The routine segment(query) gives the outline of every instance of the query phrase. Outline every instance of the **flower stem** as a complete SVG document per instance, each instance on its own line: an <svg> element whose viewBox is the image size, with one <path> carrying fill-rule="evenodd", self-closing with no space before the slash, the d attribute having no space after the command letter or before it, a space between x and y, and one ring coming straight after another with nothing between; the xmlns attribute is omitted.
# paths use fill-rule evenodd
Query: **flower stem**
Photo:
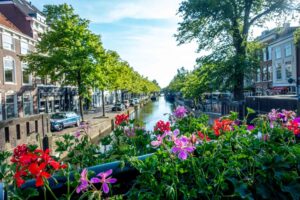
<svg viewBox="0 0 300 200"><path fill-rule="evenodd" d="M58 199L55 195L51 189L48 184L48 182L46 182L45 185L48 190L55 200L59 200Z"/></svg>

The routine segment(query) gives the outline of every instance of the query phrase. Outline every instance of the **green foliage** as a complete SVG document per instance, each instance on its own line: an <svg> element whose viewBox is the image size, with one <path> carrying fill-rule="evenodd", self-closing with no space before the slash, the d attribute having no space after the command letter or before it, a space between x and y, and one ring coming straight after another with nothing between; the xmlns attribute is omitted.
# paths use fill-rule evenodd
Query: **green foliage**
<svg viewBox="0 0 300 200"><path fill-rule="evenodd" d="M128 159L134 167L139 170L141 174L137 178L136 183L129 193L129 199L222 199L226 198L243 199L298 199L300 194L298 189L300 186L299 177L300 145L293 143L294 135L286 129L275 129L270 132L270 140L266 141L260 139L256 137L257 132L249 133L242 127L235 127L235 130L222 135L213 142L205 142L198 146L194 156L190 157L186 160L182 161L165 151L158 150L155 154L144 161L138 161L134 159ZM180 121L177 125L180 130L186 130L186 124Z"/></svg>
<svg viewBox="0 0 300 200"><path fill-rule="evenodd" d="M289 14L292 11L299 7L300 4L292 0L262 0L258 1L240 0L218 0L214 1L200 0L185 0L180 4L179 13L183 20L179 25L178 32L176 36L179 44L187 43L196 40L198 44L198 52L210 50L211 54L203 57L197 61L202 65L206 63L216 63L220 69L219 74L225 79L219 83L227 82L231 85L236 99L243 99L243 93L244 77L248 74L249 58L248 46L250 29L255 25L259 25L271 19L277 19ZM212 75L210 78L214 78Z"/></svg>

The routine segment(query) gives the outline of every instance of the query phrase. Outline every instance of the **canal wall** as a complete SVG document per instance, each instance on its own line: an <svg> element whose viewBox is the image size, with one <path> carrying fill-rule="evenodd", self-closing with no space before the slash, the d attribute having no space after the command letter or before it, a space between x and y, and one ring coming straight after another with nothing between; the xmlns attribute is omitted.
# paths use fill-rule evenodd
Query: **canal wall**
<svg viewBox="0 0 300 200"><path fill-rule="evenodd" d="M137 111L144 106L151 100L147 99L146 99L140 102L140 104L133 107L130 107L124 111L120 112L110 113L106 113L106 117L102 117L100 113L99 113L93 117L92 117L88 120L89 126L88 134L90 137L93 143L99 143L99 140L111 133L114 130L115 126L115 116L119 114L126 114L130 115ZM49 142L49 147L50 149L55 150L57 146L56 147L56 142L62 140L64 134L75 134L78 128L70 128L72 129L67 129L62 132L56 132L48 134ZM60 156L63 158L67 155L65 154L64 154ZM51 152L54 153L53 151Z"/></svg>

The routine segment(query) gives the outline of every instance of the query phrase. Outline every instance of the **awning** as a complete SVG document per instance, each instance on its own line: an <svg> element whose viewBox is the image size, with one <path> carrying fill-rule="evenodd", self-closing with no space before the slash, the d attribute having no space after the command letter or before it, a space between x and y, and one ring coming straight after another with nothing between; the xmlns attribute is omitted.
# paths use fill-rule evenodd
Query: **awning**
<svg viewBox="0 0 300 200"><path fill-rule="evenodd" d="M273 87L272 90L280 91L287 90L288 90L288 87L281 86L279 87Z"/></svg>

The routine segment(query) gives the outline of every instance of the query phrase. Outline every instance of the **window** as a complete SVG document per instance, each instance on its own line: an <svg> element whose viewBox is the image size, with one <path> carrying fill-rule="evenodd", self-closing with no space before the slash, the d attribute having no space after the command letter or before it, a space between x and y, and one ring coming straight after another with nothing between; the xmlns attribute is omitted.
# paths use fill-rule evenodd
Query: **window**
<svg viewBox="0 0 300 200"><path fill-rule="evenodd" d="M9 131L9 127L5 127L5 142L8 143L10 142L10 136Z"/></svg>
<svg viewBox="0 0 300 200"><path fill-rule="evenodd" d="M285 68L286 74L286 79L289 80L287 79L292 78L292 72L293 72L291 63L287 63L289 64L286 64Z"/></svg>
<svg viewBox="0 0 300 200"><path fill-rule="evenodd" d="M21 133L20 128L20 124L17 124L16 127L17 138L18 140L21 139Z"/></svg>
<svg viewBox="0 0 300 200"><path fill-rule="evenodd" d="M26 131L28 137L30 134L30 123L28 122L26 122Z"/></svg>
<svg viewBox="0 0 300 200"><path fill-rule="evenodd" d="M286 57L291 56L292 52L291 51L291 44L287 44L286 46L285 44L285 55Z"/></svg>
<svg viewBox="0 0 300 200"><path fill-rule="evenodd" d="M13 58L11 57L5 57L4 60L4 79L6 83L14 83L15 81L15 62Z"/></svg>
<svg viewBox="0 0 300 200"><path fill-rule="evenodd" d="M32 84L32 79L31 75L28 71L28 66L27 64L22 62L21 64L22 68L22 83L28 85Z"/></svg>
<svg viewBox="0 0 300 200"><path fill-rule="evenodd" d="M276 67L276 80L281 80L282 78L282 66L279 62Z"/></svg>
<svg viewBox="0 0 300 200"><path fill-rule="evenodd" d="M263 61L267 61L267 54L266 49L263 49Z"/></svg>
<svg viewBox="0 0 300 200"><path fill-rule="evenodd" d="M27 54L29 50L28 43L24 41L21 41L21 54Z"/></svg>
<svg viewBox="0 0 300 200"><path fill-rule="evenodd" d="M262 73L263 77L263 81L267 81L268 79L268 74L267 67L266 65L263 69L263 75Z"/></svg>
<svg viewBox="0 0 300 200"><path fill-rule="evenodd" d="M13 118L15 117L16 109L16 95L7 95L6 98L6 107L5 105L6 109L6 118L8 119Z"/></svg>
<svg viewBox="0 0 300 200"><path fill-rule="evenodd" d="M275 55L276 59L280 59L281 57L281 48L280 47L276 47L275 50Z"/></svg>
<svg viewBox="0 0 300 200"><path fill-rule="evenodd" d="M15 50L14 41L12 36L7 34L3 34L2 36L3 44L3 48L9 50L13 51Z"/></svg>
<svg viewBox="0 0 300 200"><path fill-rule="evenodd" d="M268 47L268 60L272 60L272 48L270 47Z"/></svg>
<svg viewBox="0 0 300 200"><path fill-rule="evenodd" d="M261 80L260 68L258 68L257 71L257 82L260 82Z"/></svg>
<svg viewBox="0 0 300 200"><path fill-rule="evenodd" d="M32 113L32 100L31 95L23 95L23 111L25 116L33 114Z"/></svg>
<svg viewBox="0 0 300 200"><path fill-rule="evenodd" d="M273 71L272 70L272 66L268 66L268 80L272 80Z"/></svg>

